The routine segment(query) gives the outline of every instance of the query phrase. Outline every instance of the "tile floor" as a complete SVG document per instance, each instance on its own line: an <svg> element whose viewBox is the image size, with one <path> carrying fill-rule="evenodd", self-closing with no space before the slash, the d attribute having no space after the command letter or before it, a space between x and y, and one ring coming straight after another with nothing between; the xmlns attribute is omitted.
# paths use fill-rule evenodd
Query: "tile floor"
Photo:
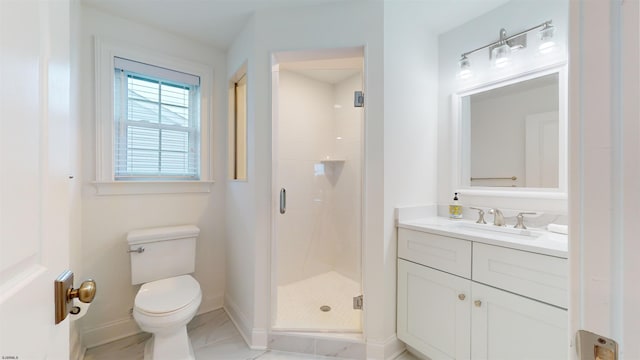
<svg viewBox="0 0 640 360"><path fill-rule="evenodd" d="M271 351L253 350L249 349L239 333L225 312L221 309L197 316L189 323L188 330L197 360L219 359L230 360L295 360L318 359L331 359L310 355ZM150 335L145 333L132 336L87 350L84 359L89 360L132 360L143 359L144 344ZM404 353L395 360L417 360L410 353Z"/></svg>

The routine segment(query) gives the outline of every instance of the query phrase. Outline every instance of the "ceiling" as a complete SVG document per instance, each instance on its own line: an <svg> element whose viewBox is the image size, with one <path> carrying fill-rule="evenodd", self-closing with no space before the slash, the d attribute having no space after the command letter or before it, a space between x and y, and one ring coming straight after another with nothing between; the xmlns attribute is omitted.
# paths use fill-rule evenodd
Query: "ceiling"
<svg viewBox="0 0 640 360"><path fill-rule="evenodd" d="M84 4L115 15L156 27L160 27L176 34L222 49L226 50L254 12L261 10L309 6L352 1L356 0L81 0ZM438 33L445 32L462 24L509 1L510 0L384 0L389 2L402 3L433 3L433 10L424 14L425 22L429 23L433 30Z"/></svg>
<svg viewBox="0 0 640 360"><path fill-rule="evenodd" d="M337 84L361 72L363 65L363 57L350 57L348 58L341 58L317 60L296 61L284 62L280 63L280 70L286 70L301 74L313 79L330 84Z"/></svg>

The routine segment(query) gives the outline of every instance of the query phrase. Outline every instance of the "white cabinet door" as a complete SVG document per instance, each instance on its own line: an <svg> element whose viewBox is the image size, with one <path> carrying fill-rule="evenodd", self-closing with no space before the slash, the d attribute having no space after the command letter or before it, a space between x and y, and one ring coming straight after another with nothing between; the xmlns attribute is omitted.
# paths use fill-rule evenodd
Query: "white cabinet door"
<svg viewBox="0 0 640 360"><path fill-rule="evenodd" d="M472 332L472 359L477 360L481 359L500 360L540 360L567 359L569 346L567 335L568 318L567 311L553 306L480 284L472 283L473 302L471 314Z"/></svg>
<svg viewBox="0 0 640 360"><path fill-rule="evenodd" d="M470 281L456 276L403 260L398 259L398 338L417 350L434 360L439 359L456 359L461 360L470 358L470 292L471 288Z"/></svg>

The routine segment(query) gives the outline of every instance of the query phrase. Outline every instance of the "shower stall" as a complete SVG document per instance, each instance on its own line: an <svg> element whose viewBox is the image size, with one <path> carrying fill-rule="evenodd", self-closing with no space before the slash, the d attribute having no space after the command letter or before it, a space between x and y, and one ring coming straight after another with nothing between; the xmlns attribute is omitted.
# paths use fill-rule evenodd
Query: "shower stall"
<svg viewBox="0 0 640 360"><path fill-rule="evenodd" d="M362 217L363 132L364 107L353 102L363 90L363 60L362 49L349 49L322 53L281 53L274 55L273 81L273 160L274 238L272 252L272 330L283 331L357 333L362 332L362 311L359 307L362 293Z"/></svg>

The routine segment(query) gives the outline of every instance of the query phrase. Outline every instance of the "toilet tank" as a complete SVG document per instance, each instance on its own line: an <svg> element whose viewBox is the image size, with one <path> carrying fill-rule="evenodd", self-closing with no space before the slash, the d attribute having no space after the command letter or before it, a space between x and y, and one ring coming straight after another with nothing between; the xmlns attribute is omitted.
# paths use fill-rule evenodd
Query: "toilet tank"
<svg viewBox="0 0 640 360"><path fill-rule="evenodd" d="M185 274L193 273L195 269L196 240L200 232L199 228L193 225L178 226L144 229L131 231L126 235L130 251L132 284L139 284Z"/></svg>

